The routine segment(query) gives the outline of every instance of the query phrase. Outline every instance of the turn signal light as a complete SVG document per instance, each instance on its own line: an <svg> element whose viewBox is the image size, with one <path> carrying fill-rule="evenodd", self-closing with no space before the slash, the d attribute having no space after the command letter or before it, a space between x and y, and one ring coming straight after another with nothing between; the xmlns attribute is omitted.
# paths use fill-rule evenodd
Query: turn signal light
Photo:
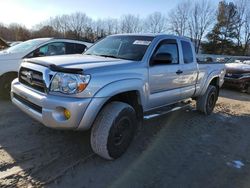
<svg viewBox="0 0 250 188"><path fill-rule="evenodd" d="M64 109L64 115L67 120L70 119L71 115L70 111L66 109Z"/></svg>

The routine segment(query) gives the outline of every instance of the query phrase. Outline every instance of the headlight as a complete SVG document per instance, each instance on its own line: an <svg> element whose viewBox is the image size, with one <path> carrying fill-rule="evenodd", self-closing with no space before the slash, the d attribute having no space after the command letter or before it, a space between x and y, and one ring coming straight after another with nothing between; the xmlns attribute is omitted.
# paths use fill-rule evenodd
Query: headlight
<svg viewBox="0 0 250 188"><path fill-rule="evenodd" d="M65 73L57 73L53 78L52 83L51 81L50 91L55 92L60 92L66 94L74 94L82 92L87 86L90 80L90 75L71 74Z"/></svg>

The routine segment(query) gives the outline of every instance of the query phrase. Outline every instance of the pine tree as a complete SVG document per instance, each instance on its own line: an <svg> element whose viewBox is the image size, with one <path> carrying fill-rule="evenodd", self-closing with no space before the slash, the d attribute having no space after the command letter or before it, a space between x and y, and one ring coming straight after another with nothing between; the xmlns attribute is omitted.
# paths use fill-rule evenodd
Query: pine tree
<svg viewBox="0 0 250 188"><path fill-rule="evenodd" d="M232 2L228 3L225 1L221 1L219 4L217 16L217 22L212 30L207 36L208 42L204 44L203 45L203 49L205 53L234 55L233 54L237 53L236 44L235 46L234 42L237 36L236 30L237 24L239 21L237 11L237 7Z"/></svg>

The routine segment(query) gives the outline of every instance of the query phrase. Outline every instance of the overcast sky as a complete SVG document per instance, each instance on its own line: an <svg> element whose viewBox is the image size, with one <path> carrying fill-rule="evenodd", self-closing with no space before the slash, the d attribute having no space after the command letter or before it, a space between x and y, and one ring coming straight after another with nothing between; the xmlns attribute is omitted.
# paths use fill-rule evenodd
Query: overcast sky
<svg viewBox="0 0 250 188"><path fill-rule="evenodd" d="M13 23L19 23L24 25L29 28L51 17L58 15L64 14L68 14L79 11L86 13L90 17L94 19L103 18L118 18L122 15L130 13L143 17L153 12L158 11L167 14L171 8L175 7L178 3L185 0L0 0L0 23L8 24ZM211 0L212 3L217 4L220 0Z"/></svg>

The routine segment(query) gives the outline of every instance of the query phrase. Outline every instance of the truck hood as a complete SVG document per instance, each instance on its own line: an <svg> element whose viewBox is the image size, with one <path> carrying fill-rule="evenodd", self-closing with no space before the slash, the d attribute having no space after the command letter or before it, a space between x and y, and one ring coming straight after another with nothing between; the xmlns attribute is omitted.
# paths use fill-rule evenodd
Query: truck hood
<svg viewBox="0 0 250 188"><path fill-rule="evenodd" d="M0 52L0 61L4 60L8 60L21 59L27 54L23 53L9 53L5 50L1 51Z"/></svg>
<svg viewBox="0 0 250 188"><path fill-rule="evenodd" d="M69 55L45 57L34 58L26 60L26 61L31 62L42 64L46 66L52 64L66 68L76 68L81 69L88 70L101 67L107 67L117 65L123 65L133 63L134 65L137 61L125 60L121 59L109 58L99 56L83 55L79 54L77 55Z"/></svg>
<svg viewBox="0 0 250 188"><path fill-rule="evenodd" d="M242 73L250 73L250 66L249 64L237 63L228 63L230 64L226 64L226 69L227 73L241 74Z"/></svg>

